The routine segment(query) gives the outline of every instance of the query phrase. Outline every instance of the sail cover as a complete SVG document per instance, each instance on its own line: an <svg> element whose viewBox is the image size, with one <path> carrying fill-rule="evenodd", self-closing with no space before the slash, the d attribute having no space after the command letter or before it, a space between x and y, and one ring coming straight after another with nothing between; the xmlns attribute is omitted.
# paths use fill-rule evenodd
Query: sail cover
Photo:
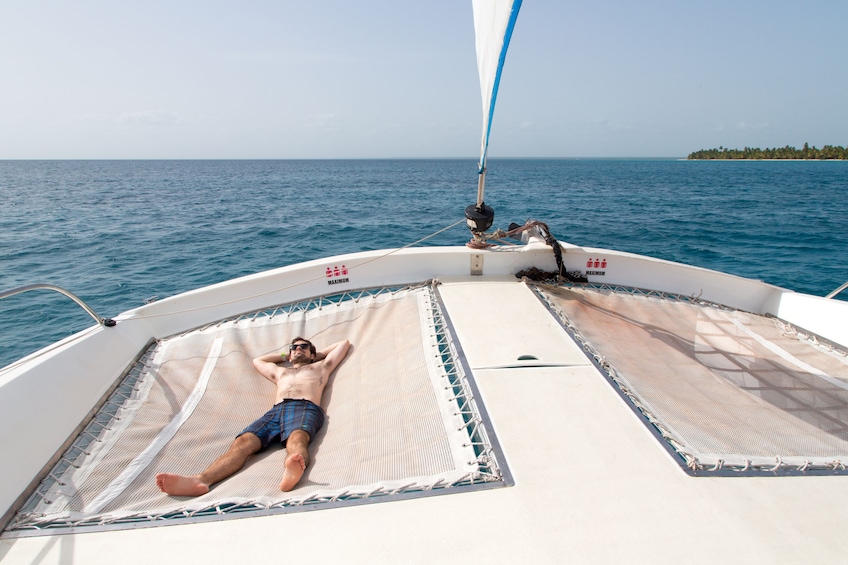
<svg viewBox="0 0 848 565"><path fill-rule="evenodd" d="M473 0L473 7L476 38L476 49L483 105L483 122L479 171L481 175L485 169L487 148L498 88L507 50L522 0Z"/></svg>

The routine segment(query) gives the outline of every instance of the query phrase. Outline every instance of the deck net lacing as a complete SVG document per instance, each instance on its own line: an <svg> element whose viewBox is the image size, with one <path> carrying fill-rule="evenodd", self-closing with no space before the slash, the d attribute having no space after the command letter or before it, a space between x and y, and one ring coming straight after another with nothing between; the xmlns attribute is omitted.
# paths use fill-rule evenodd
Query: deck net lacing
<svg viewBox="0 0 848 565"><path fill-rule="evenodd" d="M424 285L414 288L373 290L306 301L228 321L159 341L144 356L14 519L8 530L41 530L73 526L110 525L308 506L324 503L457 488L502 480L486 429L430 286ZM227 448L237 433L271 406L275 388L252 367L252 358L281 349L296 335L310 338L318 348L346 338L354 345L332 377L321 400L328 417L310 447L311 465L297 487L287 494L277 490L286 452L278 444L251 458L242 471L214 486L208 494L197 498L167 496L157 489L154 478L158 472L197 474Z"/></svg>
<svg viewBox="0 0 848 565"><path fill-rule="evenodd" d="M537 287L572 335L579 341L624 394L673 447L692 471L844 471L848 460L848 361L844 353L799 332L777 319L729 309L690 298L663 296L631 290L574 285L566 287Z"/></svg>

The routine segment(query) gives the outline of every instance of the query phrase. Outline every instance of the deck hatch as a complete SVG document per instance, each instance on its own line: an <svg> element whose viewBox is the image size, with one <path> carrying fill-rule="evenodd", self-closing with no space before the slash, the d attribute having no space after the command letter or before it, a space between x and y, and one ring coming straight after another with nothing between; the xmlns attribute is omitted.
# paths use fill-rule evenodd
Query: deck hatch
<svg viewBox="0 0 848 565"><path fill-rule="evenodd" d="M473 388L430 283L413 287L372 289L317 298L227 320L162 340L150 347L110 399L11 522L3 537L155 525L181 520L220 519L228 515L265 514L506 486L508 475L482 406L473 397ZM312 463L300 484L288 494L277 491L285 451L276 445L254 457L240 473L214 486L209 494L195 498L166 496L155 487L156 472L197 473L224 450L236 434L271 405L274 387L253 370L251 358L276 349L298 334L312 339L318 346L347 338L354 346L327 386L322 404L327 412L326 424L312 443Z"/></svg>
<svg viewBox="0 0 848 565"><path fill-rule="evenodd" d="M654 428L692 474L757 472L786 473L843 473L848 462L848 361L844 352L805 335L777 319L735 310L694 299L631 289L577 285L559 287L540 285L535 288L567 329L620 391Z"/></svg>

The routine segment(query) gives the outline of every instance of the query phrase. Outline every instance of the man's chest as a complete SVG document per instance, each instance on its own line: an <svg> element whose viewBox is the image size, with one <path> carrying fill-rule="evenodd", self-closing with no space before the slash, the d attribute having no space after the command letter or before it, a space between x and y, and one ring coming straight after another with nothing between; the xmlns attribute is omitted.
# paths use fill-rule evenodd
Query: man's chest
<svg viewBox="0 0 848 565"><path fill-rule="evenodd" d="M324 382L323 375L318 371L312 370L309 368L287 368L278 375L278 387L283 388L296 386L313 388L323 386Z"/></svg>

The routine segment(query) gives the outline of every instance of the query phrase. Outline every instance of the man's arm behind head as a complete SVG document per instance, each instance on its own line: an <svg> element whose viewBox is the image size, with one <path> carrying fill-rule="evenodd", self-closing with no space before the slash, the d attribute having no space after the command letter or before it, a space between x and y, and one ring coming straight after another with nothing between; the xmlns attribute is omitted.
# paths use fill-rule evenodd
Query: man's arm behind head
<svg viewBox="0 0 848 565"><path fill-rule="evenodd" d="M277 375L278 363L283 361L282 356L278 353L270 353L253 359L253 364L257 371L264 377L275 383L277 382Z"/></svg>
<svg viewBox="0 0 848 565"><path fill-rule="evenodd" d="M348 340L342 340L331 345L317 352L315 358L315 362L322 361L327 370L330 374L341 362L345 357L351 345Z"/></svg>

